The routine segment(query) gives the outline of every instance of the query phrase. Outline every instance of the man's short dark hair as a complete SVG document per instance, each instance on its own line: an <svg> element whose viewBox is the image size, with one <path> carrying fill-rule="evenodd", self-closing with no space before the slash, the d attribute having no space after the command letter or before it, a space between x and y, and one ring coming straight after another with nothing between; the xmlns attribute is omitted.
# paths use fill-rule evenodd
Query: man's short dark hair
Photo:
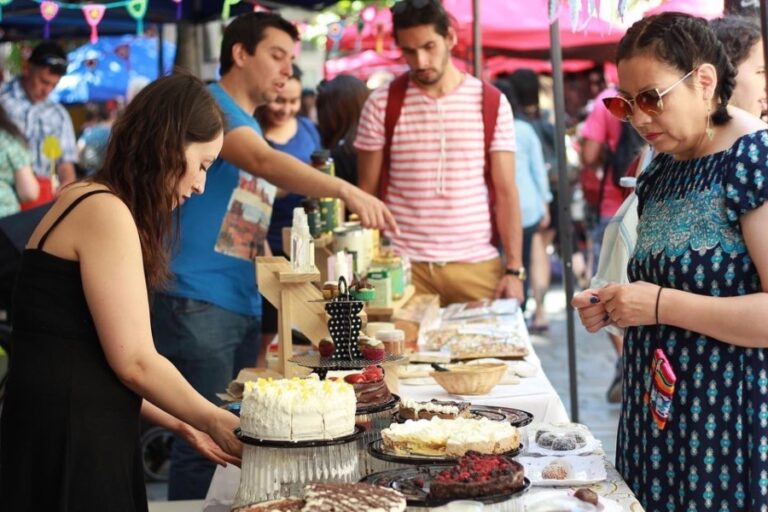
<svg viewBox="0 0 768 512"><path fill-rule="evenodd" d="M534 105L539 106L539 96L540 90L539 77L537 73L531 69L527 68L521 68L514 71L508 78L517 98L519 105L525 107Z"/></svg>
<svg viewBox="0 0 768 512"><path fill-rule="evenodd" d="M28 60L29 63L39 67L47 68L51 73L62 76L66 73L68 65L67 55L63 48L55 42L49 41L45 41L38 44L33 50Z"/></svg>
<svg viewBox="0 0 768 512"><path fill-rule="evenodd" d="M267 12L254 12L239 15L228 25L224 31L221 47L220 60L220 74L225 75L233 65L232 50L235 44L242 44L249 55L253 55L257 46L264 38L265 29L271 27L286 33L295 41L299 41L299 34L296 27L278 14Z"/></svg>
<svg viewBox="0 0 768 512"><path fill-rule="evenodd" d="M437 33L443 37L447 37L449 29L452 24L453 18L444 8L439 0L399 0L392 6L393 34L396 42L398 30L412 28L417 26L432 25Z"/></svg>

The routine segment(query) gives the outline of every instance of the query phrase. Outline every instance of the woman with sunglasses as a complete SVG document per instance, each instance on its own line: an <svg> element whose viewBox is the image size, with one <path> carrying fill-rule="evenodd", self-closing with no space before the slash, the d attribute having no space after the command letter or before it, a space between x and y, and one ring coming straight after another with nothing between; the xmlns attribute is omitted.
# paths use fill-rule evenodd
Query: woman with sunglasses
<svg viewBox="0 0 768 512"><path fill-rule="evenodd" d="M659 154L638 179L639 218L637 246L627 268L631 284L608 286L579 293L572 302L590 333L612 323L625 328L624 381L616 465L647 511L676 510L767 510L768 476L768 350L768 238L763 235L768 221L766 167L768 160L768 127L747 112L727 105L735 85L735 70L706 20L677 13L667 13L641 20L630 28L618 46L619 95L604 101L610 112L630 123Z"/></svg>

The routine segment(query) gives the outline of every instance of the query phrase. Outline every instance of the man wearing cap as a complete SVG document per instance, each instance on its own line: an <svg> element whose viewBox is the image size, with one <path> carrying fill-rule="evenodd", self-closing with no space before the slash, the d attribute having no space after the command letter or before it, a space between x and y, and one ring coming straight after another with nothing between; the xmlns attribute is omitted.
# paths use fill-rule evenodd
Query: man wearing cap
<svg viewBox="0 0 768 512"><path fill-rule="evenodd" d="M74 181L76 177L74 163L77 158L76 142L72 120L62 105L49 99L50 94L67 70L67 57L65 52L57 43L45 41L34 48L21 74L0 88L0 101L12 120L23 132L29 144L33 157L32 167L40 184L40 195L34 203L23 203L22 208L29 208L49 202L53 199L57 188Z"/></svg>

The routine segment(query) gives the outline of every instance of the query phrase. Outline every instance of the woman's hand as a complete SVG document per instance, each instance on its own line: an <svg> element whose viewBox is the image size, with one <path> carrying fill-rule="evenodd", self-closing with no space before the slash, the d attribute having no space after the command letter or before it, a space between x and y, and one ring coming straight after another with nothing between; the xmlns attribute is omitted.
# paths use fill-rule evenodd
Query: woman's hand
<svg viewBox="0 0 768 512"><path fill-rule="evenodd" d="M588 332L593 333L611 323L606 311L605 305L600 299L598 295L599 289L587 289L575 295L570 303L577 311L582 324Z"/></svg>
<svg viewBox="0 0 768 512"><path fill-rule="evenodd" d="M181 437L204 457L213 462L224 467L229 463L239 466L241 465L240 457L232 455L223 450L209 435L183 422L178 432Z"/></svg>
<svg viewBox="0 0 768 512"><path fill-rule="evenodd" d="M656 319L657 303L660 287L654 284L639 281L634 283L619 285L609 285L597 291L598 298L604 306L610 322L622 328L630 326L653 325L657 323Z"/></svg>
<svg viewBox="0 0 768 512"><path fill-rule="evenodd" d="M234 430L239 427L240 421L238 417L232 413L223 409L216 408L216 415L212 417L210 422L206 429L207 434L217 446L232 458L236 459L238 466L242 453L242 444L234 434Z"/></svg>

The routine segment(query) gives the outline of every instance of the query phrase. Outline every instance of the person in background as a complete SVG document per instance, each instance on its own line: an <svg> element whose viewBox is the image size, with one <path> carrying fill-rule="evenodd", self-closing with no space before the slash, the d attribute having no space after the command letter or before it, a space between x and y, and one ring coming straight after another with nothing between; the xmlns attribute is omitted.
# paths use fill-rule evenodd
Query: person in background
<svg viewBox="0 0 768 512"><path fill-rule="evenodd" d="M174 75L158 79L139 94L116 123L102 169L94 177L65 188L34 231L23 254L16 287L13 312L13 352L0 427L0 501L6 511L62 510L132 512L148 510L139 444L139 416L179 434L210 460L221 464L238 463L242 446L233 433L240 419L199 395L172 364L155 350L150 325L148 289L162 286L167 278L172 210L192 194L201 194L205 188L206 172L222 148L224 117L215 100L199 79L186 75Z"/></svg>
<svg viewBox="0 0 768 512"><path fill-rule="evenodd" d="M45 41L38 44L33 50L23 68L21 75L6 83L0 89L0 104L4 107L10 118L22 131L32 152L32 167L39 182L40 191L36 200L21 205L23 209L29 208L50 202L55 196L56 188L51 176L55 175L60 188L76 180L75 164L77 156L74 128L69 114L62 105L50 99L49 96L67 70L67 54L57 43ZM52 161L48 156L60 155Z"/></svg>
<svg viewBox="0 0 768 512"><path fill-rule="evenodd" d="M31 157L23 135L19 129L9 118L1 104L0 105L0 217L6 217L20 211L20 202L35 201L39 193L39 186L31 167Z"/></svg>
<svg viewBox="0 0 768 512"><path fill-rule="evenodd" d="M409 73L393 82L405 86L404 97L389 147L385 135L385 121L390 87L378 88L367 100L362 112L355 145L358 151L359 180L361 188L384 198L401 226L401 233L387 232L396 251L412 261L412 275L416 293L439 294L442 305L497 298L523 299L522 229L518 193L515 181L514 124L511 109L505 97L500 95L495 126L487 152L484 134L483 101L484 87L481 81L457 69L449 56L458 39L451 20L439 0L412 1L402 0L392 6L394 37L409 67ZM499 238L506 260L502 263L494 234ZM385 150L390 156L387 169L383 169Z"/></svg>
<svg viewBox="0 0 768 512"><path fill-rule="evenodd" d="M766 509L768 463L761 448L767 442L762 411L768 410L768 395L761 377L768 374L768 331L764 319L768 304L768 239L763 235L768 221L768 189L764 184L765 162L768 158L768 126L743 110L728 105L736 83L736 71L706 20L678 13L667 13L638 20L627 32L618 47L619 92L604 101L611 114L630 123L659 154L638 178L638 238L628 269L630 283L583 291L571 300L588 332L594 332L610 324L625 328L624 382L617 448L617 468L646 511L705 510L753 511Z"/></svg>
<svg viewBox="0 0 768 512"><path fill-rule="evenodd" d="M311 154L316 150L321 148L320 136L314 123L306 117L299 115L301 96L301 70L294 64L292 76L287 81L274 101L258 107L256 111L256 117L264 133L264 137L271 147L291 155L302 162L309 163ZM273 206L267 236L267 240L273 256L284 256L282 240L282 229L292 225L293 209L299 207L305 196L280 190L277 194ZM267 301L262 301L262 337L255 366L265 368L268 347L277 332L277 309ZM243 359L242 364L250 365L254 362L240 355L235 359Z"/></svg>
<svg viewBox="0 0 768 512"><path fill-rule="evenodd" d="M85 177L94 174L102 165L112 125L117 113L117 105L113 104L103 103L90 103L86 105L86 125L77 141L78 153L78 165Z"/></svg>
<svg viewBox="0 0 768 512"><path fill-rule="evenodd" d="M335 166L336 176L355 185L358 183L357 152L354 146L359 119L364 103L371 92L363 81L351 75L341 74L331 80L323 82L318 88L317 103L318 126L323 147L330 149Z"/></svg>
<svg viewBox="0 0 768 512"><path fill-rule="evenodd" d="M515 154L516 183L520 194L520 206L523 231L523 266L531 269L531 254L534 235L540 230L549 227L549 205L552 200L552 195L550 191L548 175L541 144L534 128L523 116L517 117L521 109L515 91L510 83L506 80L499 80L494 83L505 95L509 101L515 116L515 131L517 148ZM521 309L525 314L530 279L526 279L524 287L525 297L521 305Z"/></svg>
<svg viewBox="0 0 768 512"><path fill-rule="evenodd" d="M559 217L558 212L557 186L558 174L555 140L555 128L545 112L540 107L540 87L539 76L531 69L521 68L509 75L508 80L519 104L519 109L514 112L515 118L527 121L536 133L544 154L544 163L548 176L551 199L548 203L548 223L535 232L531 241L531 249L530 286L535 304L535 309L528 326L529 331L533 333L546 333L549 327L545 305L545 296L550 286L551 276L549 248L554 246L557 238L558 222Z"/></svg>
<svg viewBox="0 0 768 512"><path fill-rule="evenodd" d="M749 18L737 16L727 16L711 20L710 25L724 48L737 72L736 77L736 84L730 101L731 105L742 109L758 117L762 117L766 112L766 73L764 55L764 46L759 21Z"/></svg>
<svg viewBox="0 0 768 512"><path fill-rule="evenodd" d="M254 260L244 257L235 257L218 249L241 225L228 223L233 218L238 222L243 219L240 197L249 195L256 198L254 208L262 212L273 203L270 196L274 186L303 195L340 198L349 210L358 214L364 227L398 229L391 214L381 201L344 181L324 174L291 156L268 146L253 115L257 107L275 100L289 81L292 71L293 53L298 36L296 26L275 13L253 12L235 17L224 30L220 55L220 80L208 86L225 113L227 126L220 158L208 169L208 194L189 198L179 209L178 245L171 260L172 284L154 295L152 306L152 326L158 351L171 360L198 392L213 402L242 367L256 364L261 334L262 298L257 287ZM204 499L215 469L214 465L198 456L184 440L177 437L172 446L168 491L169 500ZM250 231L241 241L251 249L264 250ZM243 355L250 353L253 358L245 364Z"/></svg>
<svg viewBox="0 0 768 512"><path fill-rule="evenodd" d="M299 115L306 117L316 124L318 123L316 103L317 94L315 90L311 88L303 88L301 92L301 103Z"/></svg>

